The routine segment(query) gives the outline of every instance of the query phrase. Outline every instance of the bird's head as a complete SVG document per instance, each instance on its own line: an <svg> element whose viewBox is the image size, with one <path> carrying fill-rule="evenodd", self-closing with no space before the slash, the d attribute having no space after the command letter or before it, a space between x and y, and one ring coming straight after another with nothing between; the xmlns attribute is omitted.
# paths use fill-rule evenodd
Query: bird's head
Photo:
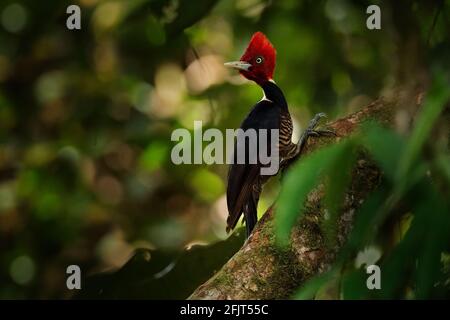
<svg viewBox="0 0 450 320"><path fill-rule="evenodd" d="M256 32L252 37L248 46L245 52L239 61L228 62L224 65L236 69L246 78L261 84L272 79L275 67L276 54L276 50L265 35L261 32Z"/></svg>

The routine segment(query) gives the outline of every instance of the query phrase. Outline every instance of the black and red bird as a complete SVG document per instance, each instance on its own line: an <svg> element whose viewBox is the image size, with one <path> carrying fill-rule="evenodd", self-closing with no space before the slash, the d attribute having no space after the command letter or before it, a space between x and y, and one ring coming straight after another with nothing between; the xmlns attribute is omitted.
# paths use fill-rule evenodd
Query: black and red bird
<svg viewBox="0 0 450 320"><path fill-rule="evenodd" d="M312 120L300 139L298 145L291 141L293 129L292 122L287 103L282 91L273 80L276 58L276 50L265 35L257 31L252 37L245 52L239 61L225 63L225 66L237 69L244 77L257 83L263 89L263 98L252 109L242 123L240 128L244 130L255 129L258 133L260 129L278 129L279 140L277 144L280 166L297 156L307 137L311 135L320 135L321 132L313 130L320 119L325 114L319 114ZM242 164L236 162L236 155L229 169L227 191L228 217L226 231L233 230L243 213L246 225L247 237L249 237L257 221L257 208L262 186L270 176L261 174L262 163L259 159L253 164L246 161ZM238 146L235 141L234 150L235 155L239 148L244 148L247 155L250 151L248 141ZM271 146L270 133L266 145Z"/></svg>

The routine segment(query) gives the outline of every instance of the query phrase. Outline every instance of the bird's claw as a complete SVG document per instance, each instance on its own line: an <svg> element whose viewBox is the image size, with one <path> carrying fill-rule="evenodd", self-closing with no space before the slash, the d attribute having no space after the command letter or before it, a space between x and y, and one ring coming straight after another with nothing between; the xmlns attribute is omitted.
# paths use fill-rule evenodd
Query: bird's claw
<svg viewBox="0 0 450 320"><path fill-rule="evenodd" d="M337 136L337 135L334 131L330 130L307 130L306 135L309 136L319 137L324 136Z"/></svg>
<svg viewBox="0 0 450 320"><path fill-rule="evenodd" d="M315 118L322 119L320 118L325 118L328 116L323 112L321 112L317 114L316 113Z"/></svg>
<svg viewBox="0 0 450 320"><path fill-rule="evenodd" d="M307 137L312 136L316 137L325 136L336 136L335 132L331 130L316 130L316 128L322 118L326 118L327 117L325 113L321 112L321 113L316 114L310 122L304 133L304 136Z"/></svg>
<svg viewBox="0 0 450 320"><path fill-rule="evenodd" d="M308 131L310 132L314 131L314 130L317 126L322 118L326 118L327 117L325 113L322 112L317 114L312 118L314 119L311 119L309 124L306 130L308 133Z"/></svg>
<svg viewBox="0 0 450 320"><path fill-rule="evenodd" d="M325 129L317 130L316 129L321 119L326 117L326 113L317 113L311 120L308 126L305 130L301 136L298 144L297 145L297 149L296 153L297 155L301 153L304 146L309 137L334 136L336 136L336 133L334 131Z"/></svg>

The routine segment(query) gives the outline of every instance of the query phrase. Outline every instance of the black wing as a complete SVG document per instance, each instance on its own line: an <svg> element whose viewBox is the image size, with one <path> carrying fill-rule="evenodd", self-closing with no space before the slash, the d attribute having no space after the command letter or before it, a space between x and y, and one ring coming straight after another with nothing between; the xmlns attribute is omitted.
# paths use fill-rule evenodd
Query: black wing
<svg viewBox="0 0 450 320"><path fill-rule="evenodd" d="M227 194L227 202L229 215L227 221L227 231L233 229L236 225L243 211L246 210L245 206L249 204L252 199L253 186L259 181L261 165L258 160L256 164L249 164L248 155L250 150L248 141L238 148L245 148L246 159L245 164L238 164L236 161L237 144L235 140L234 147L234 163L230 165L228 177ZM255 129L258 133L258 129L269 129L268 136L268 146L270 146L270 129L279 129L280 109L272 102L268 100L263 100L256 104L241 125L241 129L245 130L250 129ZM250 217L246 216L246 224L256 224L256 207L257 203L253 203L254 214ZM259 145L259 135L257 135L258 139L258 147ZM247 219L252 219L251 223Z"/></svg>

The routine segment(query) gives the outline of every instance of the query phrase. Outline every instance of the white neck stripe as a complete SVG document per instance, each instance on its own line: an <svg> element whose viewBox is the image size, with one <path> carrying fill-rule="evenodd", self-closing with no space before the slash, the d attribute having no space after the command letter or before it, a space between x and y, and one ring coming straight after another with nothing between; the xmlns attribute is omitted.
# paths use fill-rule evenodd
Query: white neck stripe
<svg viewBox="0 0 450 320"><path fill-rule="evenodd" d="M264 92L263 90L263 96L261 100L260 99L260 103L262 101L267 101L274 102L272 101L266 97L265 93Z"/></svg>

